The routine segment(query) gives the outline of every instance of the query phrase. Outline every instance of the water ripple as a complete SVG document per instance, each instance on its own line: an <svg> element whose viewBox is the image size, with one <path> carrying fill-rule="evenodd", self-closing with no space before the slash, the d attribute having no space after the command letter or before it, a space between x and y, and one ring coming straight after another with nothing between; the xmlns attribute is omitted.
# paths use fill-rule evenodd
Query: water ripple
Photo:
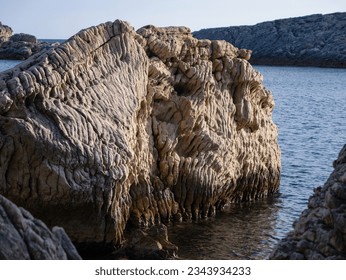
<svg viewBox="0 0 346 280"><path fill-rule="evenodd" d="M186 223L169 226L169 232L171 241L179 246L179 257L187 259L262 259L266 258L277 242L291 230L293 221L298 218L302 210L306 207L308 199L314 188L321 185L325 182L332 170L332 161L336 158L339 151L346 141L346 123L344 119L346 108L346 69L334 69L256 66L263 75L266 87L272 91L276 105L273 115L273 119L279 128L279 142L282 153L282 171L280 192L277 197L249 204L228 207L225 212L215 218L197 223ZM14 66L18 61L8 61L0 60L0 72Z"/></svg>
<svg viewBox="0 0 346 280"><path fill-rule="evenodd" d="M263 74L266 87L272 91L276 105L273 115L273 119L279 128L279 142L282 153L282 172L280 194L274 199L230 208L224 213L214 219L197 224L184 224L169 228L172 241L180 247L179 256L188 259L265 259L277 242L291 230L293 221L297 219L302 211L307 205L308 199L314 188L324 184L332 170L332 163L336 158L339 151L346 142L346 124L344 120L346 109L346 69L335 69L258 66L256 68Z"/></svg>

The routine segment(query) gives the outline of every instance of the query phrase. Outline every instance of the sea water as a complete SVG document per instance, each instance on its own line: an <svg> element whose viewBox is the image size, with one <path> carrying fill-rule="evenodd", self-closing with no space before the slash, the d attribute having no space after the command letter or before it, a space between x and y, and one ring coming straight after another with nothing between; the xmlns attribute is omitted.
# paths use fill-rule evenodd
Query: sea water
<svg viewBox="0 0 346 280"><path fill-rule="evenodd" d="M22 61L16 60L6 60L0 59L0 72L4 71L13 67L20 63Z"/></svg>
<svg viewBox="0 0 346 280"><path fill-rule="evenodd" d="M264 75L264 85L272 92L275 102L273 118L279 129L279 142L282 154L282 171L279 195L265 200L226 208L224 212L214 218L197 223L185 223L169 227L171 241L179 247L179 257L186 259L266 259L279 240L292 230L292 224L307 206L308 198L313 194L313 189L324 184L333 169L332 164L341 149L346 142L346 69L317 68L305 67L287 67L253 66Z"/></svg>
<svg viewBox="0 0 346 280"><path fill-rule="evenodd" d="M279 128L279 142L282 154L282 170L280 190L276 196L260 201L238 205L228 206L223 213L204 221L169 225L169 232L170 240L179 247L178 256L183 259L266 259L279 240L285 236L292 228L293 222L307 206L308 199L312 194L314 188L323 185L332 171L332 163L337 157L339 151L346 142L346 69L317 68L305 67L285 67L253 66L264 75L264 85L272 92L275 102L275 107L273 113L273 119ZM14 66L19 61L0 60L0 71Z"/></svg>

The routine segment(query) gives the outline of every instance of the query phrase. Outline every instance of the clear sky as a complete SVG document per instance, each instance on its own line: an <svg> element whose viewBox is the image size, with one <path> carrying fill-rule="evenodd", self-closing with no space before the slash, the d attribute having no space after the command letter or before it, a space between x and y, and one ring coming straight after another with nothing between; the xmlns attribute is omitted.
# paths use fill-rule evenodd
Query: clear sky
<svg viewBox="0 0 346 280"><path fill-rule="evenodd" d="M66 39L84 28L104 22L119 19L126 20L136 29L149 24L160 26L184 25L190 27L194 31L204 28L237 25L249 25L270 20L314 14L319 13L324 14L336 12L346 12L346 0L287 0L283 1L277 0L136 0L26 0L0 0L0 21L13 29L15 33L28 33L40 38Z"/></svg>

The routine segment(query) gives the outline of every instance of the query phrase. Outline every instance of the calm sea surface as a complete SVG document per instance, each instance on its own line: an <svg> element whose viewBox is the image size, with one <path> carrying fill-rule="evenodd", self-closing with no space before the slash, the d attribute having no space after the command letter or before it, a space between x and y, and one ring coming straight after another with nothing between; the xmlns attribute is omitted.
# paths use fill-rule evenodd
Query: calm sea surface
<svg viewBox="0 0 346 280"><path fill-rule="evenodd" d="M279 141L282 153L282 172L280 192L276 197L254 203L228 207L225 212L220 214L216 217L197 223L185 223L169 226L170 240L179 247L179 257L185 259L265 259L278 241L291 230L293 221L298 218L301 212L307 205L308 198L312 193L314 188L321 185L325 182L332 170L332 163L346 140L346 69L340 69L255 66L264 76L264 82L267 88L272 91L276 105L273 116L275 122L279 128ZM0 72L13 66L19 61L0 60Z"/></svg>
<svg viewBox="0 0 346 280"><path fill-rule="evenodd" d="M0 59L0 72L4 71L13 67L21 62L22 61L14 60L4 60Z"/></svg>
<svg viewBox="0 0 346 280"><path fill-rule="evenodd" d="M308 199L314 188L323 185L332 171L332 164L342 147L346 142L346 69L254 66L264 75L264 83L268 89L272 91L276 105L273 115L273 119L279 128L279 141L282 153L282 173L280 191L278 196L267 200L246 205L229 207L225 212L215 218L194 224L183 224L170 227L170 240L179 247L179 257L187 259L265 259L279 240L291 230L293 221L298 218L302 210L306 208Z"/></svg>

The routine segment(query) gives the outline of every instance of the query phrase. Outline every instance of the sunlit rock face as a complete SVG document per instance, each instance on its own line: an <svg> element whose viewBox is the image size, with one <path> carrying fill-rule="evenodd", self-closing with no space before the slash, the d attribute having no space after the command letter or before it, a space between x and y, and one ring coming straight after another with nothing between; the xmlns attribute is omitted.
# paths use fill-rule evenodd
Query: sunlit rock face
<svg viewBox="0 0 346 280"><path fill-rule="evenodd" d="M147 25L136 32L126 22L116 21L83 30L64 43L34 56L13 69L0 73L0 193L26 208L49 225L62 225L73 241L80 243L122 243L125 226L148 226L171 220L198 219L212 216L228 202L249 201L267 196L278 191L280 175L280 152L277 141L278 131L272 120L273 98L270 92L263 87L261 75L247 62L252 52L238 49L225 41L195 40L187 27L158 28Z"/></svg>

